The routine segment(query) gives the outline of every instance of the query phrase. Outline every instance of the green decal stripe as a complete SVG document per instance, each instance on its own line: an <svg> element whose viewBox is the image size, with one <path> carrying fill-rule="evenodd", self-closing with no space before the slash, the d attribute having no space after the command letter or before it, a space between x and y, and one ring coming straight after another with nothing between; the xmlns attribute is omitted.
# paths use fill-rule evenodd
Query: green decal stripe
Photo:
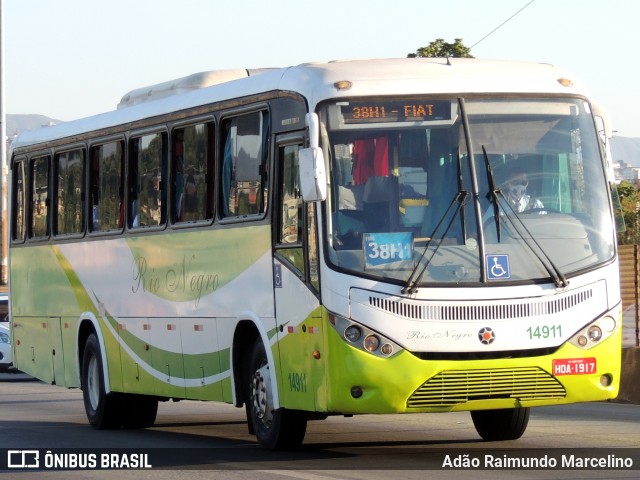
<svg viewBox="0 0 640 480"><path fill-rule="evenodd" d="M267 332L267 336L269 339L270 340L277 334L278 328L279 327L275 327ZM285 324L284 326L286 326Z"/></svg>
<svg viewBox="0 0 640 480"><path fill-rule="evenodd" d="M151 353L151 357L160 362L183 364L182 353L177 353L151 346L145 351L146 342L126 330L119 330L118 321L106 310L102 320L106 319L110 326L109 332L114 331L119 332L121 340L141 359ZM54 246L53 250L57 260L67 279L79 306L82 311L90 311L96 313L95 305L71 265L59 249ZM216 352L188 355L190 364L220 365L220 369L212 369L214 374L227 371L230 367L229 355L230 349L226 348ZM200 378L201 372L186 372L185 379ZM99 297L95 300L100 303ZM96 316L100 321L100 316Z"/></svg>
<svg viewBox="0 0 640 480"><path fill-rule="evenodd" d="M52 249L55 256L68 281L74 296L81 311L94 311L95 307L77 275L68 261L57 246L53 246Z"/></svg>
<svg viewBox="0 0 640 480"><path fill-rule="evenodd" d="M228 371L231 369L231 361L230 357L231 355L230 351L231 352L230 348L225 348L219 351L220 370L222 371L220 373Z"/></svg>
<svg viewBox="0 0 640 480"><path fill-rule="evenodd" d="M218 351L196 354L185 354L173 352L149 345L143 340L124 328L125 329L119 329L117 320L107 312L105 312L105 317L108 321L114 330L119 331L120 338L133 352L141 360L150 355L155 364L165 364L180 365L183 361L186 368L187 365L197 366L204 365L211 367L210 374L218 374L227 371L230 366L230 349L226 348ZM184 377L179 378L192 379L196 379L201 377L201 371L197 367L192 371L184 371ZM214 367L220 364L220 368Z"/></svg>

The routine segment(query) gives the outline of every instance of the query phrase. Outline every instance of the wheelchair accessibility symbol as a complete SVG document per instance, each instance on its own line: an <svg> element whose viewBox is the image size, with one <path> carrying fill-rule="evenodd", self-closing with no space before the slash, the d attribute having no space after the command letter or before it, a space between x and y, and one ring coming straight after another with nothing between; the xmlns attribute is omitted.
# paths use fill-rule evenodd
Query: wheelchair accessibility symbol
<svg viewBox="0 0 640 480"><path fill-rule="evenodd" d="M487 278L490 280L494 280L509 279L511 275L508 255L500 254L487 254L485 255L487 274Z"/></svg>

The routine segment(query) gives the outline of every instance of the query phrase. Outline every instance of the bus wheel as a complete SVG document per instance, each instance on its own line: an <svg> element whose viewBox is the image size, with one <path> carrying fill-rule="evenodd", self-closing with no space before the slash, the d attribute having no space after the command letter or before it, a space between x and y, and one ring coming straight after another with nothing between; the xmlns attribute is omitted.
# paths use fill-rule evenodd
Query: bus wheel
<svg viewBox="0 0 640 480"><path fill-rule="evenodd" d="M493 441L514 440L520 438L526 430L529 421L530 407L518 407L520 408L471 411L471 416L475 427L479 435L486 441Z"/></svg>
<svg viewBox="0 0 640 480"><path fill-rule="evenodd" d="M97 429L108 429L119 428L122 422L121 411L121 396L116 393L105 394L103 362L99 342L96 335L92 332L86 340L81 367L81 383L86 414L90 424Z"/></svg>
<svg viewBox="0 0 640 480"><path fill-rule="evenodd" d="M257 339L252 352L249 367L248 406L247 411L248 421L251 425L259 443L264 447L275 450L295 449L300 447L306 433L307 419L303 412L288 410L282 408L274 409L273 396L270 368L263 343Z"/></svg>

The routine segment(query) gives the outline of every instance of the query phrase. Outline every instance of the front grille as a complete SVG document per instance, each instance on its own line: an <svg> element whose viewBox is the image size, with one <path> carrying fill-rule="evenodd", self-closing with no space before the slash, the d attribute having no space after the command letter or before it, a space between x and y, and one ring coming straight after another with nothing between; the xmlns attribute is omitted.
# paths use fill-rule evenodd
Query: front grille
<svg viewBox="0 0 640 480"><path fill-rule="evenodd" d="M413 393L407 402L407 408L442 407L448 407L474 400L509 398L521 400L534 400L558 398L566 397L566 392L563 386L552 376L540 368L534 367L495 369L485 369L458 371L454 370L441 372L428 380Z"/></svg>

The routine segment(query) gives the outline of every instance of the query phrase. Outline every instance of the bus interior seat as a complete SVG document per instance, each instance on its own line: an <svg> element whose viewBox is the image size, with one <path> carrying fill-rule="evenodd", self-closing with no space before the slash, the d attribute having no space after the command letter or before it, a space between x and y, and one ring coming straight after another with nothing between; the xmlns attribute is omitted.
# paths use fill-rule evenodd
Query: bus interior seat
<svg viewBox="0 0 640 480"><path fill-rule="evenodd" d="M365 228L369 232L389 232L394 231L397 227L399 206L398 197L398 185L397 178L392 176L371 176L364 185L363 204Z"/></svg>
<svg viewBox="0 0 640 480"><path fill-rule="evenodd" d="M364 222L363 199L364 185L348 185L346 186L338 186L338 196L337 209L333 217L334 225L336 234L339 241L335 247L338 249L361 249L361 233L364 229Z"/></svg>

